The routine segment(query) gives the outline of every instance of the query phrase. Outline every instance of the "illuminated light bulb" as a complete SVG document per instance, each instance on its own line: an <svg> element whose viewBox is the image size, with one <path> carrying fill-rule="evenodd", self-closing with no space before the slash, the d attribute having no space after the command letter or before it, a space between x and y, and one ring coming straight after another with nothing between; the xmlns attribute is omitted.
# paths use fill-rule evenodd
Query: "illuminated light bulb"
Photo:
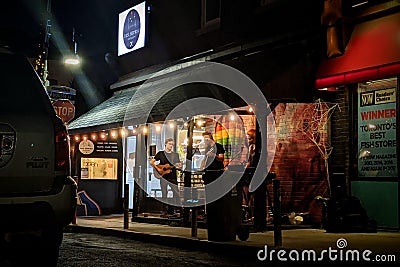
<svg viewBox="0 0 400 267"><path fill-rule="evenodd" d="M75 141L79 141L80 138L79 135L76 135L74 138Z"/></svg>
<svg viewBox="0 0 400 267"><path fill-rule="evenodd" d="M155 129L156 129L157 132L160 132L161 130L161 126L160 125L156 125Z"/></svg>

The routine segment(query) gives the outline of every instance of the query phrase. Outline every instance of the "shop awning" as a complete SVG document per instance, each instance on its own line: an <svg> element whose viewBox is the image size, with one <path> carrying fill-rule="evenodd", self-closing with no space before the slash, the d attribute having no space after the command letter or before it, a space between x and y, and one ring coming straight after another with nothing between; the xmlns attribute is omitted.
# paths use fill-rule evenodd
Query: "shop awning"
<svg viewBox="0 0 400 267"><path fill-rule="evenodd" d="M400 74L400 13L396 13L388 16L358 24L355 28L343 55L335 58L325 58L319 67L316 77L316 88L319 89L363 81L373 79L377 79Z"/></svg>
<svg viewBox="0 0 400 267"><path fill-rule="evenodd" d="M203 97L215 99L235 108L244 106L245 102L235 94L225 88L213 84L197 83L193 83L178 87L164 95L162 98L158 99L157 95L153 89L158 87L153 84L148 84L146 90L141 92L140 97L134 97L134 105L130 103L139 86L134 87L115 92L113 96L71 122L68 126L70 133L79 132L89 130L102 130L122 127L126 118L127 108L131 118L146 118L148 122L154 122L163 121L167 116L171 119L177 119L174 117L169 117L174 109L183 102L187 102L185 115L192 116L191 111L196 110L196 102L187 101L189 99L195 99ZM216 114L227 110L222 110L218 107L209 106L205 108L212 114ZM145 111L152 106L150 114ZM201 106L201 101L197 103ZM139 89L143 90L143 86Z"/></svg>

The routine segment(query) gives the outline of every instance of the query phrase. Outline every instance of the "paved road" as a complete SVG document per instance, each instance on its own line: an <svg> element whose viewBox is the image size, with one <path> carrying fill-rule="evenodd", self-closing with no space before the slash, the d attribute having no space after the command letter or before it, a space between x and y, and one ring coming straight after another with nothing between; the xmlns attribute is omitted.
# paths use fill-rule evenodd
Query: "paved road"
<svg viewBox="0 0 400 267"><path fill-rule="evenodd" d="M286 254L277 251L280 249L266 248L268 250L257 253L251 255L245 252L241 253L237 251L207 251L200 251L187 248L160 245L158 244L132 240L133 239L111 236L107 236L90 233L65 233L63 243L60 250L60 255L58 267L68 267L73 266L86 267L93 266L100 267L105 266L109 267L116 266L120 267L131 266L246 266L325 266L337 266L343 263L351 264L353 266L376 266L378 263L374 258L375 254L366 255L373 259L369 262L362 260L347 260L344 258L353 254L347 254L345 249L341 250L334 247L332 253L328 251L324 254L324 259L322 262L317 260L300 260L303 255L301 250L286 250ZM394 259L386 258L386 262L379 262L380 266L397 266L398 259L396 256L396 262L390 261ZM336 257L336 260L329 260L329 257ZM321 253L316 252L317 257L321 257ZM381 254L381 256L389 256L389 254ZM303 254L307 257L311 254ZM264 258L262 261L258 257ZM278 259L286 259L286 261Z"/></svg>
<svg viewBox="0 0 400 267"><path fill-rule="evenodd" d="M254 259L252 262L246 257L242 257L239 255L216 255L216 254L158 245L151 243L146 243L122 238L92 234L76 233L65 233L63 243L61 247L58 267L69 267L73 266L86 267L93 266L100 267L105 266L109 267L116 266L120 267L129 266L205 266L256 266L261 264L254 254Z"/></svg>

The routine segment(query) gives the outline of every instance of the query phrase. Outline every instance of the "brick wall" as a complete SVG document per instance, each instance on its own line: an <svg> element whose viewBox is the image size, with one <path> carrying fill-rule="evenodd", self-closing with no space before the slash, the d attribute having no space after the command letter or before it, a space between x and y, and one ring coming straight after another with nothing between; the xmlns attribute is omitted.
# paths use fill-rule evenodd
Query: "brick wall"
<svg viewBox="0 0 400 267"><path fill-rule="evenodd" d="M276 148L275 155L271 170L276 173L277 177L281 182L281 194L282 208L284 212L308 212L310 204L317 195L326 195L328 190L328 186L326 178L326 173L325 162L318 148L301 129L315 122L315 118L313 114L315 104L281 103L274 110L276 133ZM322 142L326 142L328 137L328 132L323 132L320 136ZM270 186L269 190L272 200L272 187Z"/></svg>

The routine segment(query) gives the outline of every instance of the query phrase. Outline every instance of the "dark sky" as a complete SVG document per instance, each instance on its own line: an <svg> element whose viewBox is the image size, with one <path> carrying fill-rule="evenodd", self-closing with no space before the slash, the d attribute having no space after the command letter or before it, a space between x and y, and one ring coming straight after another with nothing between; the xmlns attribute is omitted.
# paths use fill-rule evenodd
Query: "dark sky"
<svg viewBox="0 0 400 267"><path fill-rule="evenodd" d="M82 50L90 55L107 51L110 52L116 48L116 29L117 17L123 1L105 0L51 0L51 12L50 16L52 25L51 30L53 34L51 41L55 41L54 39L58 33L64 35L67 41L71 41L72 37L72 29L75 27L80 36L78 40ZM18 46L24 46L26 49L38 46L35 42L39 41L39 35L47 17L49 16L46 11L48 0L15 0L7 3L8 8L1 8L1 28L9 31L11 35L7 37L16 40ZM34 43L26 43L32 41Z"/></svg>
<svg viewBox="0 0 400 267"><path fill-rule="evenodd" d="M37 57L39 45L43 43L44 37L44 26L48 16L51 22L51 32L49 54L49 59L62 60L62 55L72 51L72 29L76 28L78 47L78 53L84 60L83 70L89 79L105 98L107 89L118 77L117 71L104 60L107 53L116 57L117 51L117 32L118 14L126 8L132 5L132 1L98 0L51 0L51 14L46 12L48 0L15 0L3 5L0 16L0 42L5 43L25 53L30 57Z"/></svg>

